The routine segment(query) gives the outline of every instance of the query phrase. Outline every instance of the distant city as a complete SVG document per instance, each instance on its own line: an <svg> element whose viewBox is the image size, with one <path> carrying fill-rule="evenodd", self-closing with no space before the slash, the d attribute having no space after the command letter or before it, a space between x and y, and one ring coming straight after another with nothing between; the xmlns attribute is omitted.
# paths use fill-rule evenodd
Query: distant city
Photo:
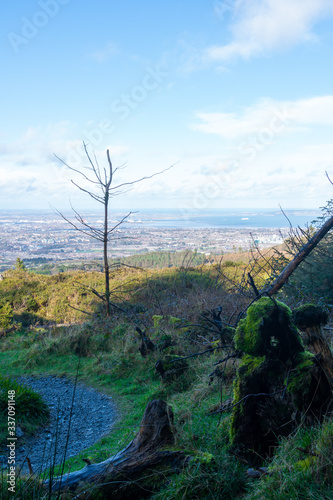
<svg viewBox="0 0 333 500"><path fill-rule="evenodd" d="M195 250L205 254L216 253L216 254L249 250L254 244L264 248L280 244L288 234L289 222L281 212L257 212L253 211L196 213L187 214L169 211L149 212L131 214L124 223L113 229L109 246L109 258L123 258L134 254L161 251ZM71 260L76 261L102 259L102 243L84 233L76 230L59 215L52 212L22 212L0 211L0 271L11 268L18 257L27 262L67 261ZM304 226L312 221L318 214L312 212L295 211L287 214L294 226ZM103 221L101 213L92 212L84 214L84 220L91 226L101 228ZM110 215L110 227L116 226L125 214L114 214ZM72 221L74 214L66 214Z"/></svg>

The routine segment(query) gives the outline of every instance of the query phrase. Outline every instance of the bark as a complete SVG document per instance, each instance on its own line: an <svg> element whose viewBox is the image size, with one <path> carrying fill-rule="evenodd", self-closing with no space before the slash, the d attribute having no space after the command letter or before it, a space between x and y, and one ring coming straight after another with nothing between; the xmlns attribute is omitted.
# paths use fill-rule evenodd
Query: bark
<svg viewBox="0 0 333 500"><path fill-rule="evenodd" d="M115 455L100 463L93 464L86 460L87 464L83 469L53 479L51 487L52 491L60 491L65 489L76 490L80 486L80 491L75 498L88 498L94 488L102 491L105 498L115 498L119 499L132 498L146 498L150 496L151 492L161 487L161 479L167 475L178 470L185 464L186 460L184 453L165 449L174 443L173 428L173 414L171 409L163 400L154 400L147 405L143 416L138 434L126 447ZM44 482L45 487L50 488L49 480Z"/></svg>
<svg viewBox="0 0 333 500"><path fill-rule="evenodd" d="M320 326L312 326L302 329L301 329L306 336L306 340L307 346L316 356L320 365L332 386L333 380L333 358L332 353L328 344L322 334Z"/></svg>
<svg viewBox="0 0 333 500"><path fill-rule="evenodd" d="M155 350L155 345L147 335L138 327L136 327L136 330L139 335L141 339L141 344L139 348L140 354L141 352L142 357L146 357L149 352L151 352Z"/></svg>

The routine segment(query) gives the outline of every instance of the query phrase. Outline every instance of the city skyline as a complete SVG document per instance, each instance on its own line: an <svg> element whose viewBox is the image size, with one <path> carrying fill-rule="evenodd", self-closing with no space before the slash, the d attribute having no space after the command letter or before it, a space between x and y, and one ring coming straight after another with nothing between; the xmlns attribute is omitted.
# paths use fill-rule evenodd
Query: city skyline
<svg viewBox="0 0 333 500"><path fill-rule="evenodd" d="M0 25L2 40L1 51L4 70L1 99L2 118L0 132L0 209L47 209L52 205L62 210L72 204L77 208L99 209L96 204L71 184L72 173L53 154L78 170L87 164L83 149L83 141L102 167L106 165L106 149L109 149L115 168L127 164L116 172L115 184L145 177L174 165L164 174L136 184L131 191L113 200L114 209L176 208L198 211L213 208L286 208L317 209L332 197L332 187L325 175L325 170L333 178L333 144L331 138L333 119L332 69L331 65L333 42L333 5L330 0L232 0L205 2L171 1L164 5L148 0L138 5L132 0L123 4L99 0L93 4L80 3L75 0L44 0L26 2L20 0L2 6Z"/></svg>

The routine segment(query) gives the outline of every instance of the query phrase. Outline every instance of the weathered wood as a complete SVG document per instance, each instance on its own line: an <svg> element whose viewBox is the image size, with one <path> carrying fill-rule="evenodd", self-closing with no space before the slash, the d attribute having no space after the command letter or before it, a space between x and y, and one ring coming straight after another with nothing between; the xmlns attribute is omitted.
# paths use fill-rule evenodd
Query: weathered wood
<svg viewBox="0 0 333 500"><path fill-rule="evenodd" d="M330 348L322 332L322 327L328 322L328 314L322 307L311 304L305 304L295 309L292 316L295 324L302 333L303 341L308 349L315 355L331 386L333 383L333 356Z"/></svg>
<svg viewBox="0 0 333 500"><path fill-rule="evenodd" d="M325 339L322 334L320 326L313 326L311 327L307 327L302 330L306 335L307 344L307 348L315 354L326 376L333 386L333 358L332 353Z"/></svg>
<svg viewBox="0 0 333 500"><path fill-rule="evenodd" d="M308 240L308 241L297 254L289 263L280 274L268 288L261 291L260 295L267 294L265 295L271 296L278 292L282 287L291 275L295 270L304 260L318 244L323 238L333 227L333 215L325 223L315 234L313 237Z"/></svg>
<svg viewBox="0 0 333 500"><path fill-rule="evenodd" d="M146 333L142 331L139 327L136 327L136 330L139 335L141 339L141 344L139 348L140 354L144 357L151 352L155 350L155 345L151 340L146 334Z"/></svg>
<svg viewBox="0 0 333 500"><path fill-rule="evenodd" d="M155 486L150 483L151 491L161 485L161 478L179 468L184 464L186 459L184 453L161 449L174 443L173 426L173 414L171 409L163 400L154 400L147 405L143 416L138 434L125 448L113 456L102 462L96 464L88 463L83 469L52 479L52 492L66 489L75 490L82 486L83 490L75 498L87 498L91 493L92 488L100 489L107 498L132 498L131 492L134 487L137 491L134 498L144 498L147 491L147 485L143 485L147 474L150 478L157 466L160 474ZM44 482L45 486L50 488L49 480ZM144 489L139 493L140 488Z"/></svg>

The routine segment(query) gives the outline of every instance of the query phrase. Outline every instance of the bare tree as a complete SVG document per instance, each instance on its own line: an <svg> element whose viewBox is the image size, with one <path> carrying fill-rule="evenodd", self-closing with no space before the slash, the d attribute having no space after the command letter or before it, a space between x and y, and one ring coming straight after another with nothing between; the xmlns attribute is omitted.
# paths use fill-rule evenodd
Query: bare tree
<svg viewBox="0 0 333 500"><path fill-rule="evenodd" d="M105 310L106 316L110 316L111 308L110 293L110 268L108 258L108 245L115 230L134 212L129 212L114 225L109 228L109 203L111 198L125 192L123 188L127 189L131 187L135 184L144 180L152 178L165 172L175 165L172 165L165 169L148 176L143 177L135 180L114 185L114 175L123 165L114 169L111 160L109 150L106 151L107 161L107 167L100 168L95 154L91 157L86 144L83 143L84 150L89 163L89 167L84 167L87 172L72 167L56 155L54 156L59 160L70 170L80 175L84 181L91 185L91 190L83 187L71 179L71 182L80 190L102 205L104 210L104 217L102 227L95 227L85 221L82 215L72 208L74 215L74 221L67 217L60 210L55 211L76 230L90 237L99 241L103 244L103 264L105 280L105 290L104 294L99 293L96 289L91 289L93 293L105 302Z"/></svg>

